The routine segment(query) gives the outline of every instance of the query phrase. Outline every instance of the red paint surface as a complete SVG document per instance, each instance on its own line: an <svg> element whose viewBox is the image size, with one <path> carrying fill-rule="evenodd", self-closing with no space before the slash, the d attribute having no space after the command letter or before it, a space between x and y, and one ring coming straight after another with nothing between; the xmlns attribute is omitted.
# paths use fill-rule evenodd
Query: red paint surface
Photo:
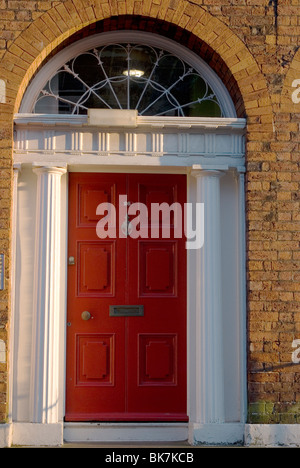
<svg viewBox="0 0 300 468"><path fill-rule="evenodd" d="M128 201L145 203L150 208L151 203L173 202L186 203L186 177L182 175L104 174L70 173L69 198L69 240L68 255L75 257L75 265L68 265L67 370L66 421L155 421L187 421L186 400L186 261L185 238L174 238L172 225L170 238L162 238L134 239L130 238L98 239L95 226L101 217L95 214L98 203L109 202L118 207L118 196L127 194ZM144 317L109 317L109 305L144 305ZM93 317L87 321L81 320L82 311L89 311Z"/></svg>

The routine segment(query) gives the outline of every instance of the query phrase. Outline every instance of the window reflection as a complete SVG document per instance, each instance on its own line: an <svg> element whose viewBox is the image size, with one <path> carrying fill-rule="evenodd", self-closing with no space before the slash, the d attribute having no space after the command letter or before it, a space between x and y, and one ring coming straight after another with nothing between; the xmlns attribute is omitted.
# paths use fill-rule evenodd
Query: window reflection
<svg viewBox="0 0 300 468"><path fill-rule="evenodd" d="M103 47L94 49L78 55L63 66L56 73L48 82L37 98L34 109L34 113L86 114L89 108L132 109L137 109L139 115L150 116L156 115L165 116L197 116L218 117L222 116L221 107L214 92L204 78L195 70L179 58L169 53L150 46L125 44L111 44Z"/></svg>

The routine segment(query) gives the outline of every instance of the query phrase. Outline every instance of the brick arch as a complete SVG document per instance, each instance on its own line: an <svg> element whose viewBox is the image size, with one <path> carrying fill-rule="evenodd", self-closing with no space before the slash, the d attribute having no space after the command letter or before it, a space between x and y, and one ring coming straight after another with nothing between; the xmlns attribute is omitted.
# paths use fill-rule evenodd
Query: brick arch
<svg viewBox="0 0 300 468"><path fill-rule="evenodd" d="M13 112L17 112L23 95L31 79L47 58L60 47L69 42L80 33L90 32L97 28L97 23L102 22L106 27L109 21L112 27L122 20L125 29L134 16L143 22L138 24L131 21L131 27L141 28L141 24L153 25L157 22L160 26L160 34L168 34L172 30L173 38L182 41L183 36L188 37L187 45L201 55L221 77L233 98L237 111L238 116L272 114L271 104L269 98L266 82L255 60L243 42L226 25L206 11L203 7L191 3L187 0L179 2L172 0L164 0L161 5L153 1L141 0L134 2L127 0L121 2L110 0L66 0L53 7L34 21L27 29L23 31L11 45L3 58L0 71L7 82L7 91L8 101Z"/></svg>
<svg viewBox="0 0 300 468"><path fill-rule="evenodd" d="M47 59L50 58L66 47L86 37L105 32L117 31L122 30L150 32L173 40L191 50L198 56L202 58L217 74L228 89L236 108L238 117L244 117L245 113L244 103L238 86L234 77L221 57L210 47L202 40L201 40L192 33L178 26L168 22L138 15L118 15L120 16L107 18L106 20L99 21L85 27L58 45ZM42 65L38 68L42 68L43 64Z"/></svg>
<svg viewBox="0 0 300 468"><path fill-rule="evenodd" d="M298 83L296 87L296 82L293 87L294 80L300 80L300 54L300 48L296 53L293 59L290 64L289 68L284 79L280 102L280 112L285 113L299 114L300 110L300 102L294 102L293 97L293 93L298 89L300 85L300 81ZM298 93L298 98L300 97L300 93Z"/></svg>

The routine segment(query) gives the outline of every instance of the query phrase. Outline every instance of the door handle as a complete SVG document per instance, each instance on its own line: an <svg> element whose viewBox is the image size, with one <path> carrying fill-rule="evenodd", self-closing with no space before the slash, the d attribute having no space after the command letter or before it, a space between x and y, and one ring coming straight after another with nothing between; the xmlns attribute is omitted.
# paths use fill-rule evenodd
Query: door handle
<svg viewBox="0 0 300 468"><path fill-rule="evenodd" d="M81 315L82 320L87 321L91 319L92 317L93 316L89 313L91 312L85 311L83 311Z"/></svg>

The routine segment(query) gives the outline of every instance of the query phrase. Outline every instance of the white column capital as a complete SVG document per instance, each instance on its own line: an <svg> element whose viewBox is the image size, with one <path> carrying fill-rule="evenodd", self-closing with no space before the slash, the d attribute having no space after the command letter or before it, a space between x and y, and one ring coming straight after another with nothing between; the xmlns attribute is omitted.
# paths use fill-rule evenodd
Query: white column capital
<svg viewBox="0 0 300 468"><path fill-rule="evenodd" d="M35 165L34 163L33 168L33 172L37 174L37 175L40 174L46 173L47 174L53 174L62 175L66 173L67 171L67 166L45 165Z"/></svg>
<svg viewBox="0 0 300 468"><path fill-rule="evenodd" d="M224 175L224 171L212 169L206 169L196 168L194 165L192 168L191 175L196 178L203 177L214 177L219 178L223 176Z"/></svg>

